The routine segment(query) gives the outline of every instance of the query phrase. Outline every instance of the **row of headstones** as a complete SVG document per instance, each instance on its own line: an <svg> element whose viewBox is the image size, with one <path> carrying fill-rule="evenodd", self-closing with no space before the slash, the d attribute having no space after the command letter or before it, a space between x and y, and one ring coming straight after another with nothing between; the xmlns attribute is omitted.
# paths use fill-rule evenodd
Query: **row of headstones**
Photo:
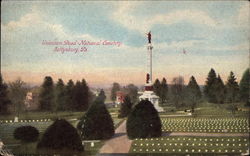
<svg viewBox="0 0 250 156"><path fill-rule="evenodd" d="M168 124L163 124L164 127L168 127L171 126L177 128L203 128L201 129L210 128L215 128L224 129L222 128L226 129L230 128L231 130L231 128L236 129L244 129L242 128L247 129L248 129L250 128L246 125L236 125L238 126L234 125L182 125L176 124L178 125Z"/></svg>
<svg viewBox="0 0 250 156"><path fill-rule="evenodd" d="M166 123L170 124L174 124L189 125L208 125L206 124L213 125L234 125L238 124L245 125L249 125L248 121L242 121L226 122L221 121L223 122L212 122L208 121L198 122L197 121L193 122L188 121L184 122L166 121L162 121L163 124L167 124Z"/></svg>
<svg viewBox="0 0 250 156"><path fill-rule="evenodd" d="M21 120L17 121L11 120L0 120L0 123L16 123L29 122L47 122L52 120L50 119L40 119L38 120Z"/></svg>
<svg viewBox="0 0 250 156"><path fill-rule="evenodd" d="M240 153L244 152L244 151L240 149L238 150L233 149L231 150L224 149L226 150L220 150L222 149L217 150L211 149L213 150L207 149L183 149L185 150L181 149L143 149L139 148L141 149L135 149L134 147L133 152L206 152L206 153L210 152L214 153L214 152L218 153L217 152L221 153L224 152L226 153L231 152L229 153L234 152L232 153L236 152L234 153L238 152ZM245 152L248 152L248 150L245 150Z"/></svg>
<svg viewBox="0 0 250 156"><path fill-rule="evenodd" d="M205 120L199 120L195 119L189 120L182 119L184 120L180 119L167 119L161 118L162 122L170 122L185 123L233 123L237 122L246 123L250 120L249 119L245 119L231 120L213 120L209 119Z"/></svg>
<svg viewBox="0 0 250 156"><path fill-rule="evenodd" d="M91 147L95 147L95 143L99 143L101 141L99 140L84 140L83 142L82 140L82 145L86 145L86 143L91 145L89 146Z"/></svg>
<svg viewBox="0 0 250 156"><path fill-rule="evenodd" d="M194 130L190 129L192 130L185 130L185 132L225 132L223 133L232 132L238 132L236 133L240 132L239 133L243 132L247 132L246 133L250 131L248 130ZM164 131L182 131L184 130L174 129L164 129Z"/></svg>
<svg viewBox="0 0 250 156"><path fill-rule="evenodd" d="M240 129L238 130L243 129L250 129L250 128L245 126L246 127L235 127L237 126L233 127L232 126L230 127L218 127L217 126L215 127L210 126L212 127L209 126L205 127L206 126L202 127L190 127L176 126L172 125L171 127L175 128L184 129L205 129L203 130L208 129L237 129L235 130ZM164 127L168 127L171 125L168 126L164 125Z"/></svg>
<svg viewBox="0 0 250 156"><path fill-rule="evenodd" d="M168 146L166 145L173 146L223 146L221 147L225 146L223 145L228 146L230 145L229 143L225 144L221 144L223 143L219 144L217 143L213 144L211 143L205 144L207 143L201 144L202 143L197 144L191 143L193 144L189 143L178 143L180 144L176 143L167 143L169 144L165 143L163 144L159 143L155 144L156 143L148 144L149 143L144 144L140 143L142 144L136 144L135 142L134 146L156 146L154 145L159 146L163 146L161 145ZM245 146L248 147L248 144L244 144L240 143L238 144L237 144L239 147ZM232 144L232 146L236 146L236 145L236 144Z"/></svg>
<svg viewBox="0 0 250 156"><path fill-rule="evenodd" d="M248 120L249 119L245 119L229 120L224 119L226 120L215 120L209 119L203 120L193 119L189 120L181 119L164 119L163 117L162 121L173 122L183 123L188 122L194 123L194 122L198 123L209 122L213 123L224 122L228 123L235 122L247 122Z"/></svg>
<svg viewBox="0 0 250 156"><path fill-rule="evenodd" d="M140 139L136 138L135 140L137 141L138 140L142 141L144 140L148 141L149 140L153 141L154 140L158 140L156 141L161 140L161 141L165 140L168 140L177 141L175 140L179 141L181 140L186 141L186 140L190 141L194 140L192 141L232 141L234 142L238 140L239 141L249 141L246 139L234 139L236 138L230 139L222 139L224 138L220 139L210 139L212 138L208 139L208 138L203 139L199 138L201 139L193 138L194 139L190 138L186 139L188 138L171 138L173 139L169 138L153 138L147 139L149 138L143 139L142 138Z"/></svg>
<svg viewBox="0 0 250 156"><path fill-rule="evenodd" d="M198 121L196 122L201 121L246 121L249 119L247 118L220 118L222 119L218 118L193 118L189 119L185 118L164 118L164 120L177 121Z"/></svg>

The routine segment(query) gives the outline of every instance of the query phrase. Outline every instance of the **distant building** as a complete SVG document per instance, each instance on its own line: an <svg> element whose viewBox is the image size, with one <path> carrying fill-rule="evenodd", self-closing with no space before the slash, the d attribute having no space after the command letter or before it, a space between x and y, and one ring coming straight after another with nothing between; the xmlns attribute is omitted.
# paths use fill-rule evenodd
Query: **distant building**
<svg viewBox="0 0 250 156"><path fill-rule="evenodd" d="M125 94L125 93L121 91L117 91L119 92L116 92L116 104L118 104L118 105L124 102Z"/></svg>
<svg viewBox="0 0 250 156"><path fill-rule="evenodd" d="M28 110L31 106L33 102L33 96L32 92L27 92L26 97L24 102L26 110L27 108Z"/></svg>
<svg viewBox="0 0 250 156"><path fill-rule="evenodd" d="M24 102L25 108L27 110L36 110L38 107L38 95L35 94L31 92L27 92Z"/></svg>

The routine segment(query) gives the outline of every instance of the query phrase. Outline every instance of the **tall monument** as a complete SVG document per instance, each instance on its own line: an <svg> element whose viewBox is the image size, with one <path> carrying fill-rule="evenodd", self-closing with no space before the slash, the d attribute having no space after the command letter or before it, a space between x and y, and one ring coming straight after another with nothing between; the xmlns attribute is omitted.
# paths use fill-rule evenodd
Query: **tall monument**
<svg viewBox="0 0 250 156"><path fill-rule="evenodd" d="M154 106L158 112L160 112L164 111L162 107L159 106L159 97L155 94L153 90L152 67L152 53L153 47L151 41L151 32L150 32L148 33L147 34L148 41L147 48L147 55L148 55L147 59L148 63L147 62L148 68L148 73L146 75L146 82L145 86L144 91L140 97L139 95L139 100L147 100L151 101L151 102Z"/></svg>

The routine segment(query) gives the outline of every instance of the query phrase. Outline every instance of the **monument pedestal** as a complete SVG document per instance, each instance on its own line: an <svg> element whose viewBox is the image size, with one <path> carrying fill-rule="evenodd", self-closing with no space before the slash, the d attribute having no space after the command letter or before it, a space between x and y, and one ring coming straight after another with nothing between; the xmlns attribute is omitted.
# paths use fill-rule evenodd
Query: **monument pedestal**
<svg viewBox="0 0 250 156"><path fill-rule="evenodd" d="M148 88L152 88L152 84L146 84L145 87L145 91L143 92L141 96L139 96L139 100L141 101L142 100L147 100L151 102L154 106L155 108L158 112L162 112L164 111L162 107L159 106L159 97L152 91L154 90L149 89L148 91Z"/></svg>

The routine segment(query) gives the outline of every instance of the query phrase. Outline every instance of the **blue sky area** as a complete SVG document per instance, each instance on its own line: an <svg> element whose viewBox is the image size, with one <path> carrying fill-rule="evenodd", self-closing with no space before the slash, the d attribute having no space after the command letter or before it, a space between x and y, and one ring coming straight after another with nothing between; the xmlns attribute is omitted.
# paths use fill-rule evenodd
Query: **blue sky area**
<svg viewBox="0 0 250 156"><path fill-rule="evenodd" d="M31 84L41 84L45 75L52 75L55 81L60 78L66 81L70 79L77 80L85 78L91 86L108 86L113 82L118 82L122 84L134 83L140 85L144 83L147 69L147 42L146 33L151 30L152 34L153 54L153 78L159 78L166 77L170 84L173 77L183 75L186 83L193 74L200 84L204 84L208 72L212 67L226 81L229 72L233 71L239 80L242 74L249 64L249 1L179 1L175 2L171 1L123 1L119 2L111 1L103 2L79 1L55 1L51 2L47 1L2 1L1 10L1 69L5 81L13 81L19 77L24 81ZM79 41L84 40L94 42L112 41L121 42L122 46L86 46L88 52L80 53L67 52L63 53L53 51L55 46L42 45L43 40L50 41ZM71 46L71 48L79 48L79 46ZM187 53L183 55L183 48Z"/></svg>

